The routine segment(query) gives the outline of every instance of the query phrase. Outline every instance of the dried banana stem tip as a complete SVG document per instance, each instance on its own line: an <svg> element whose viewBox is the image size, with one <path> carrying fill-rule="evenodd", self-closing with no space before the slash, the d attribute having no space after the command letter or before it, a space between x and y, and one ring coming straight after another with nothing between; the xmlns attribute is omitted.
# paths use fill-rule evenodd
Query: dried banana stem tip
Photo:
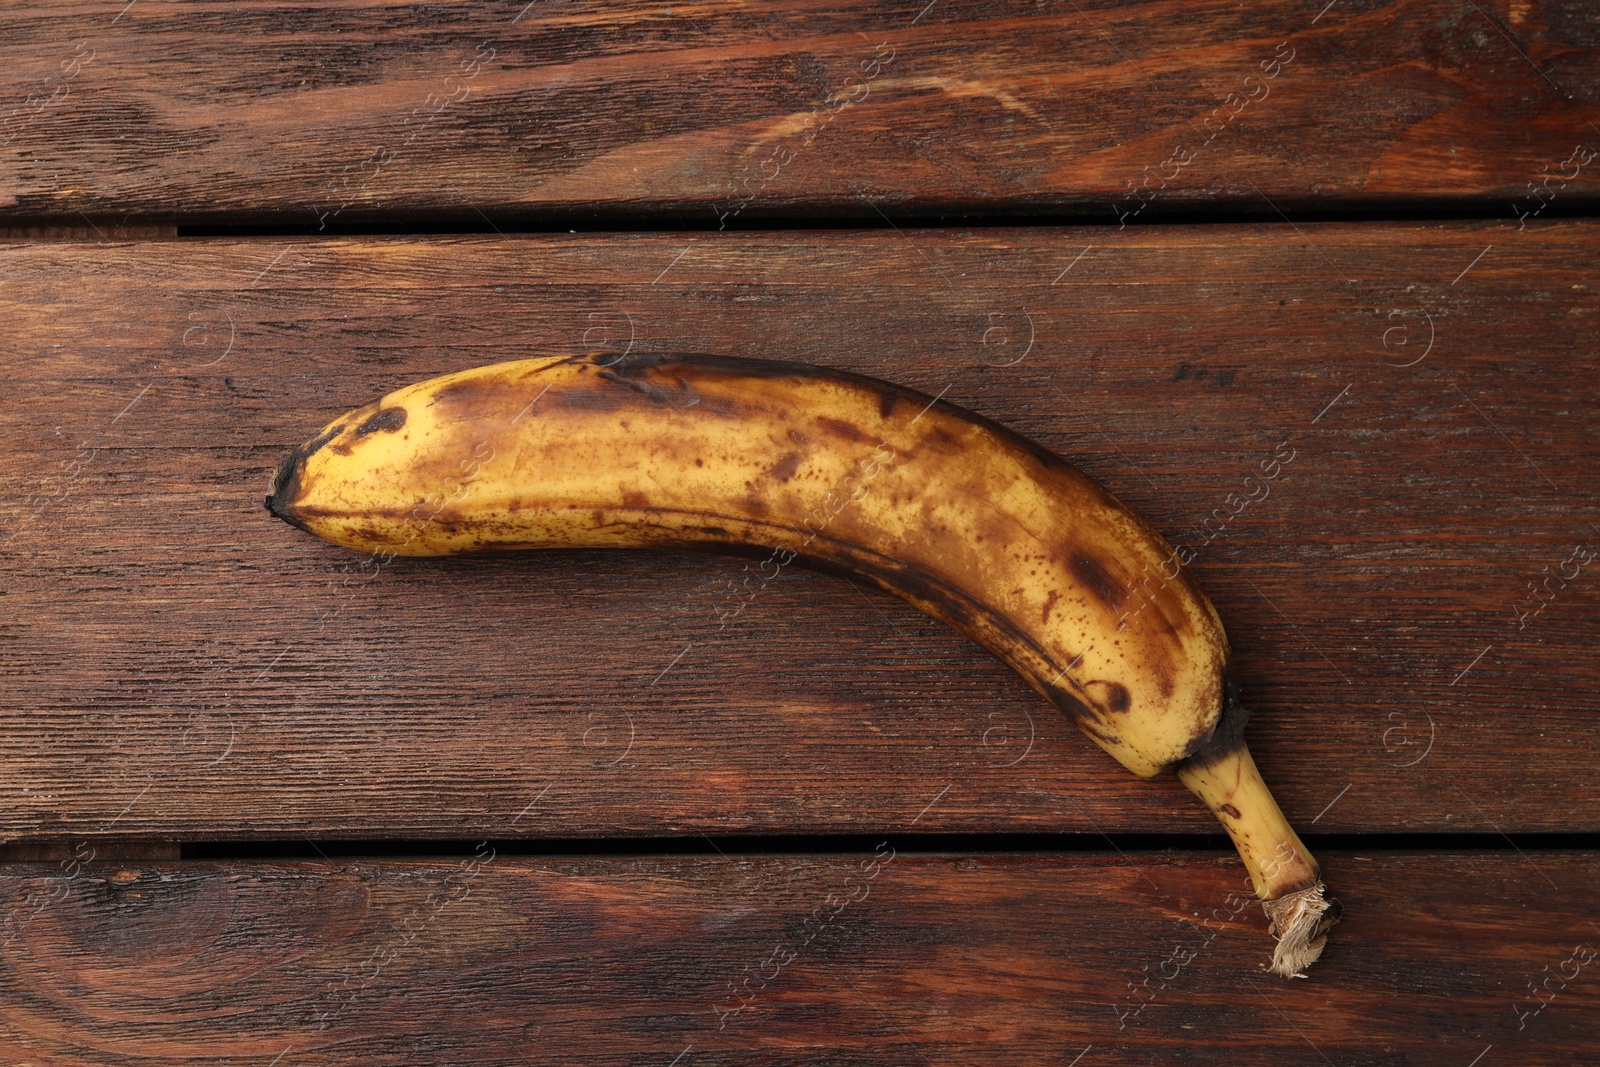
<svg viewBox="0 0 1600 1067"><path fill-rule="evenodd" d="M1305 969L1319 958L1326 944L1328 930L1338 921L1340 911L1337 901L1325 897L1325 888L1320 880L1311 886L1262 903L1269 920L1269 932L1278 940L1270 969L1282 977L1305 977Z"/></svg>

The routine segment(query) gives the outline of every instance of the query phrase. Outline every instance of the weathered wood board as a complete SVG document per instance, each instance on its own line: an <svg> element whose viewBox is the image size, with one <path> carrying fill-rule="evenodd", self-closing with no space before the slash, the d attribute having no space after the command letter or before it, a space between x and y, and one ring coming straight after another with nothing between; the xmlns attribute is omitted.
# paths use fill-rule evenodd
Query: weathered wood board
<svg viewBox="0 0 1600 1067"><path fill-rule="evenodd" d="M249 219L295 226L410 225L425 217L453 226L602 217L735 226L774 216L871 219L891 215L1041 211L1137 222L1197 209L1275 215L1275 208L1374 211L1433 204L1538 217L1600 204L1600 39L1587 5L1555 2L1219 3L1040 4L983 0L679 5L511 0L450 4L218 3L12 3L0 17L0 217L119 220L130 215L232 225Z"/></svg>
<svg viewBox="0 0 1600 1067"><path fill-rule="evenodd" d="M1311 978L1286 982L1260 970L1268 941L1235 859L1189 855L947 855L900 853L888 842L859 854L601 858L499 856L488 845L461 859L350 862L0 865L0 893L8 920L0 939L0 1059L48 1066L221 1063L240 1065L423 1064L962 1064L1422 1067L1577 1067L1591 1063L1600 1019L1592 893L1600 858L1572 853L1336 853L1323 857L1346 902L1346 917Z"/></svg>
<svg viewBox="0 0 1600 1067"><path fill-rule="evenodd" d="M0 279L8 314L0 427L0 838L327 836L460 839L477 836L1010 830L1215 832L1211 818L1172 780L1140 783L1118 768L988 653L892 598L796 567L750 590L744 561L683 553L565 552L363 566L363 560L271 520L260 503L277 461L331 418L400 385L452 369L540 352L684 350L811 361L884 377L975 409L1080 462L1176 543L1189 546L1233 639L1259 761L1291 818L1306 831L1587 830L1600 826L1594 637L1600 602L1592 556L1600 539L1600 385L1592 371L1600 226L1576 221L1519 228L1491 223L468 237L0 243Z"/></svg>

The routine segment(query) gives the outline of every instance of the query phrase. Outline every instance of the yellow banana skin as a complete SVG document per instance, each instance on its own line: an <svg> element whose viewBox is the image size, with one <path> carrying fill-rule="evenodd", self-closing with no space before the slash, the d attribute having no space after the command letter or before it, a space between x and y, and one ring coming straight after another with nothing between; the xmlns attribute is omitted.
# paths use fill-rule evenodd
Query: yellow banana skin
<svg viewBox="0 0 1600 1067"><path fill-rule="evenodd" d="M806 364L692 355L591 355L499 362L410 385L337 419L283 462L266 505L275 515L328 541L370 553L424 556L483 550L565 547L698 547L764 553L763 571L795 560L863 577L962 631L1007 662L1130 771L1147 778L1171 768L1210 805L1234 838L1264 902L1322 890L1315 863L1286 823L1250 760L1229 673L1229 644L1211 603L1158 534L1093 480L1051 452L974 413L887 382ZM1327 921L1318 909L1309 958L1277 963L1297 973L1316 956Z"/></svg>

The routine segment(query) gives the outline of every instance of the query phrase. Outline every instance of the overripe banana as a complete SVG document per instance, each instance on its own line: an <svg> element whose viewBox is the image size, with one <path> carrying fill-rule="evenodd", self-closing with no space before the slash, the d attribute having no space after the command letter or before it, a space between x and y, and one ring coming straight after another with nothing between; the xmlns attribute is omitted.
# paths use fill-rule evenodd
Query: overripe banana
<svg viewBox="0 0 1600 1067"><path fill-rule="evenodd" d="M1144 778L1169 768L1213 810L1237 846L1278 939L1272 969L1295 976L1320 955L1332 919L1316 864L1276 805L1245 746L1227 639L1213 606L1163 538L1093 480L1046 449L974 413L887 382L805 364L719 357L591 355L520 360L467 370L405 387L335 420L283 462L266 505L274 515L333 543L376 554L422 556L491 549L650 546L770 548L766 568L796 559L859 575L971 636L1015 669L1125 767Z"/></svg>

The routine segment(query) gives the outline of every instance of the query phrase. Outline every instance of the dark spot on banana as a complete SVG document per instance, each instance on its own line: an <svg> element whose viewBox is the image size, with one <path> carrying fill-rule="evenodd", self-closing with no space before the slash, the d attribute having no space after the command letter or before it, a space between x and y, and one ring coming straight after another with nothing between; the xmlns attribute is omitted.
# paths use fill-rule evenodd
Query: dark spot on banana
<svg viewBox="0 0 1600 1067"><path fill-rule="evenodd" d="M781 482L788 482L797 471L802 461L801 455L797 451L784 454L769 472L772 477Z"/></svg>
<svg viewBox="0 0 1600 1067"><path fill-rule="evenodd" d="M1122 713L1127 711L1131 705L1131 697L1125 686L1117 682L1105 680L1097 680L1086 683L1088 687L1099 687L1103 692L1103 699L1106 706L1110 710L1117 713Z"/></svg>
<svg viewBox="0 0 1600 1067"><path fill-rule="evenodd" d="M1221 806L1219 810L1223 813L1234 819L1240 818L1240 812L1235 806L1230 803L1226 803Z"/></svg>
<svg viewBox="0 0 1600 1067"><path fill-rule="evenodd" d="M646 494L641 492L636 491L624 490L621 494L622 503L626 506L631 507L646 507L648 503L648 498Z"/></svg>
<svg viewBox="0 0 1600 1067"><path fill-rule="evenodd" d="M1080 552L1073 555L1070 561L1070 568L1078 580L1099 600L1109 608L1116 609L1120 607L1126 595L1126 590L1114 580L1099 561L1090 555Z"/></svg>
<svg viewBox="0 0 1600 1067"><path fill-rule="evenodd" d="M817 416L816 422L830 430L836 435L844 438L853 442L863 442L871 439L859 430L856 426L844 421L826 416Z"/></svg>
<svg viewBox="0 0 1600 1067"><path fill-rule="evenodd" d="M894 409L897 398L895 394L886 390L881 396L879 407L880 417L886 419L890 417Z"/></svg>
<svg viewBox="0 0 1600 1067"><path fill-rule="evenodd" d="M1198 729L1186 748L1185 757L1176 762L1199 770L1228 757L1245 745L1244 730L1250 712L1240 703L1237 684L1232 675L1231 666L1223 670L1219 714L1214 726Z"/></svg>
<svg viewBox="0 0 1600 1067"><path fill-rule="evenodd" d="M708 378L700 372L700 357L678 357L682 362L682 374L671 373L667 363L670 357L654 356L629 356L603 365L598 375L605 381L623 385L660 405L669 406L681 413L708 414L724 418L736 418L745 412L740 403L734 395L707 395L695 386L696 381L705 382ZM578 406L601 408L599 404L583 404Z"/></svg>
<svg viewBox="0 0 1600 1067"><path fill-rule="evenodd" d="M788 432L789 438L796 443L803 446L810 444L810 439L802 433L791 428Z"/></svg>
<svg viewBox="0 0 1600 1067"><path fill-rule="evenodd" d="M1059 598L1059 591L1052 589L1043 607L1041 614L1041 623L1048 622L1051 611Z"/></svg>
<svg viewBox="0 0 1600 1067"><path fill-rule="evenodd" d="M600 370L600 377L605 380L622 384L636 391L658 403L664 404L668 402L668 394L658 386L641 378L616 373L610 369Z"/></svg>
<svg viewBox="0 0 1600 1067"><path fill-rule="evenodd" d="M544 409L544 403L533 409L527 407L542 386L528 392L526 381L502 374L470 376L438 387L426 406L440 406L444 412L441 422L466 421L495 417L516 418L519 414L532 415ZM544 402L555 399L558 389L553 387Z"/></svg>
<svg viewBox="0 0 1600 1067"><path fill-rule="evenodd" d="M308 458L344 431L345 426L341 423L331 427L304 445L300 451L301 460Z"/></svg>
<svg viewBox="0 0 1600 1067"><path fill-rule="evenodd" d="M625 352L619 356L601 351L591 351L570 357L563 362L580 364L580 372L584 365L592 365L604 368L622 368L623 372L651 367L659 363L662 357L658 354Z"/></svg>
<svg viewBox="0 0 1600 1067"><path fill-rule="evenodd" d="M378 411L361 424L356 431L357 436L364 437L377 432L393 432L403 427L407 419L407 411L403 408L391 408Z"/></svg>

